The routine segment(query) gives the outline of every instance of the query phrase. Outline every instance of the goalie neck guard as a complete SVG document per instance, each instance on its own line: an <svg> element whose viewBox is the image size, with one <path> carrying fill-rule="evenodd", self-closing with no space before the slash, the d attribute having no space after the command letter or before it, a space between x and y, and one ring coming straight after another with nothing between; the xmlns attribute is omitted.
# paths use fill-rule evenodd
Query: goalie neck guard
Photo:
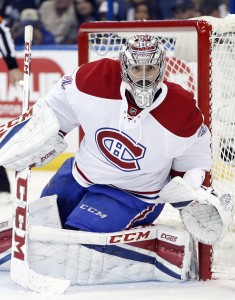
<svg viewBox="0 0 235 300"><path fill-rule="evenodd" d="M163 82L165 70L165 64L166 58L165 52L162 46L156 37L151 36L147 35L136 35L128 40L126 44L122 49L120 53L121 74L123 82L127 83L126 84L127 90L129 90L133 97L137 106L143 109L152 105L156 93L161 87Z"/></svg>

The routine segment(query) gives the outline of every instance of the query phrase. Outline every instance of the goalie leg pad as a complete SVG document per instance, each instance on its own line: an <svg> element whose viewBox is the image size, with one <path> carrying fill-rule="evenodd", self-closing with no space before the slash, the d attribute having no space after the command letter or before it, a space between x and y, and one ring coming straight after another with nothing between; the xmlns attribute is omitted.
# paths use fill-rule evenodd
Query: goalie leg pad
<svg viewBox="0 0 235 300"><path fill-rule="evenodd" d="M85 285L94 284L119 283L157 280L158 281L177 282L187 280L189 275L191 253L190 246L190 236L185 230L163 225L153 225L142 227L137 227L133 229L111 233L97 233L80 231L66 230L60 228L59 217L56 207L56 196L37 200L31 205L30 211L31 216L29 231L29 263L31 268L42 275L71 280L73 284Z"/></svg>
<svg viewBox="0 0 235 300"><path fill-rule="evenodd" d="M79 185L77 181L74 178L72 174L72 169L74 158L68 158L62 165L59 169L50 180L48 184L44 188L41 194L41 197L52 196L56 194L58 196L57 201L60 216L63 229L65 227L65 223L68 217L79 203L84 195L86 193L87 189Z"/></svg>
<svg viewBox="0 0 235 300"><path fill-rule="evenodd" d="M10 267L11 252L12 242L12 222L11 220L7 220L5 221L1 221L0 224L0 271L9 271Z"/></svg>
<svg viewBox="0 0 235 300"><path fill-rule="evenodd" d="M189 236L187 232L182 230L178 230L162 225L157 226L140 228L108 234L109 233L92 233L84 232L33 226L30 227L29 252L29 263L32 269L43 275L68 279L74 284L84 285L150 281L178 282L188 280L191 253L189 249Z"/></svg>

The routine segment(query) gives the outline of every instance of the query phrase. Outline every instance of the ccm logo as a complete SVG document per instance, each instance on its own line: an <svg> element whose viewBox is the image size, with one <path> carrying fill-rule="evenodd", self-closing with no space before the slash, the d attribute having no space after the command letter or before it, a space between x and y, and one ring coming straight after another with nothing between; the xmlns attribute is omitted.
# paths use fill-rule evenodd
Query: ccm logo
<svg viewBox="0 0 235 300"><path fill-rule="evenodd" d="M9 129L25 121L31 117L33 113L32 107L31 109L27 111L27 112L12 120L1 126L0 127L0 137Z"/></svg>
<svg viewBox="0 0 235 300"><path fill-rule="evenodd" d="M125 234L110 236L109 244L122 243L138 241L148 239L149 235L150 235L150 231L143 232L141 231L139 232L125 233Z"/></svg>
<svg viewBox="0 0 235 300"><path fill-rule="evenodd" d="M99 211L96 209L87 205L83 204L80 206L80 208L88 211L89 212L94 214L95 215L101 217L99 218L103 218L107 217L107 215L102 213L103 212Z"/></svg>
<svg viewBox="0 0 235 300"><path fill-rule="evenodd" d="M172 242L176 242L177 238L178 237L173 236L168 234L162 233L161 238L165 239Z"/></svg>
<svg viewBox="0 0 235 300"><path fill-rule="evenodd" d="M23 261L25 258L25 253L26 233L26 217L27 211L26 213L27 192L27 180L20 177L17 181L17 199L19 199L24 203L24 207L20 206L18 206L16 210L15 221L15 227L16 227L14 239L15 241L15 247L13 255L16 258Z"/></svg>
<svg viewBox="0 0 235 300"><path fill-rule="evenodd" d="M26 42L25 44L25 48L24 63L24 73L28 75L30 74L30 67L29 63L30 65L31 56L30 54L31 44L30 42Z"/></svg>

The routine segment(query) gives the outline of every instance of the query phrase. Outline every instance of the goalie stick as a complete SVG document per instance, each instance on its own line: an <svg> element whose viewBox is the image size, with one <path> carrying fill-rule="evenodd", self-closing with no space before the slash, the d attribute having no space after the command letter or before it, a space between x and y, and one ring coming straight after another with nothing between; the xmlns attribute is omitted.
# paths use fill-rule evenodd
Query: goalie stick
<svg viewBox="0 0 235 300"><path fill-rule="evenodd" d="M29 167L16 173L16 191L15 208L13 222L12 250L11 267L11 278L18 284L36 292L46 292L58 294L63 294L70 284L69 280L51 278L37 273L30 268L28 261L28 227L29 216L28 203L29 181L31 172ZM24 64L24 72L23 95L22 113L25 113L29 107L30 85L31 54L32 39L33 33L33 27L30 25L25 27L25 41Z"/></svg>

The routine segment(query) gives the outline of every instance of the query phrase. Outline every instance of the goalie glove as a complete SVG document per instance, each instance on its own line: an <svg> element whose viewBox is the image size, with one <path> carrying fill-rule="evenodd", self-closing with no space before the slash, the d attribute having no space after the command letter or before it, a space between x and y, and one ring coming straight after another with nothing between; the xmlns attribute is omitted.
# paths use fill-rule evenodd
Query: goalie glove
<svg viewBox="0 0 235 300"><path fill-rule="evenodd" d="M180 216L187 230L195 240L207 244L213 244L223 238L232 222L234 206L232 197L227 193L219 198L209 191L202 188L194 189L181 177L175 177L159 192L160 202L169 203L173 205L183 203L188 205L180 210Z"/></svg>
<svg viewBox="0 0 235 300"><path fill-rule="evenodd" d="M32 165L35 166L40 167L46 164L67 148L67 144L64 140L63 137L58 134L60 128L59 123L51 108L49 108L44 99L39 99L32 108L23 115L15 119L0 127L0 165L18 171Z"/></svg>
<svg viewBox="0 0 235 300"><path fill-rule="evenodd" d="M191 203L186 207L180 211L181 218L188 232L192 235L194 239L205 244L213 244L223 238L227 232L230 225L231 225L233 218L234 205L233 200L230 194L225 194L220 197L218 197L211 192L209 187L209 189L200 188L200 189L195 190L196 195Z"/></svg>

